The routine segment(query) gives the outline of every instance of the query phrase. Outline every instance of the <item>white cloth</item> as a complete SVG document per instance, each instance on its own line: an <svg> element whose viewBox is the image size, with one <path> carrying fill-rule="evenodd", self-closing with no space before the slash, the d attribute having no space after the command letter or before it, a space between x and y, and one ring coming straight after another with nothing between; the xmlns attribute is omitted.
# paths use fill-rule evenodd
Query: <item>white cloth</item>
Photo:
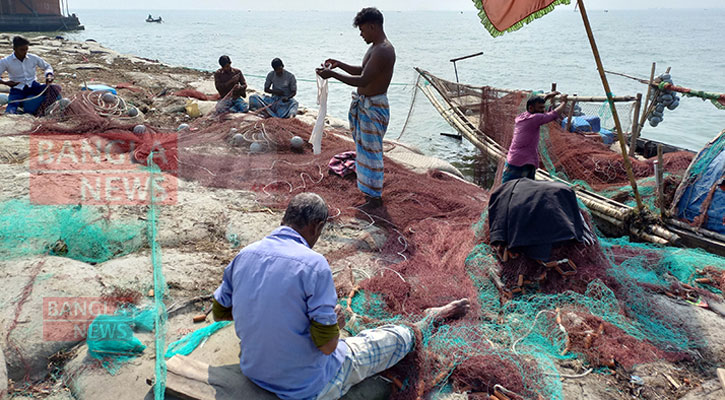
<svg viewBox="0 0 725 400"><path fill-rule="evenodd" d="M313 146L313 151L315 155L321 154L321 144L324 125L327 112L328 80L322 78L317 74L317 83L318 91L317 102L320 107L317 119L309 141Z"/></svg>
<svg viewBox="0 0 725 400"><path fill-rule="evenodd" d="M6 71L8 72L9 80L20 83L12 88L22 90L27 86L31 86L36 79L36 67L43 68L46 76L53 73L53 67L40 57L36 55L28 53L22 62L13 54L10 55L0 60L0 75Z"/></svg>
<svg viewBox="0 0 725 400"><path fill-rule="evenodd" d="M348 392L350 388L363 380L387 369L398 363L415 347L415 337L412 330L408 327L396 325L386 325L375 329L364 330L354 337L344 339L349 351L340 369L334 378L329 382L315 400L331 400L338 399Z"/></svg>

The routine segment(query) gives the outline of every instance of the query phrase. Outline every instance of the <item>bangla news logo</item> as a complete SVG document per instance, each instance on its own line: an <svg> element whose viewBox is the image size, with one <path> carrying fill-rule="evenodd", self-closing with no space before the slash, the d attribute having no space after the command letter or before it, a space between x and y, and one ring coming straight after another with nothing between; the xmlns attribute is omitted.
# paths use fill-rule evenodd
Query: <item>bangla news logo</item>
<svg viewBox="0 0 725 400"><path fill-rule="evenodd" d="M142 139L130 133L125 135L128 139L112 139L96 135L42 134L30 135L30 198L32 203L47 205L77 204L86 205L147 205L152 203L162 205L175 204L177 200L178 182L176 175L178 168L177 134L155 134ZM158 168L154 170L143 164L153 152L153 161Z"/></svg>
<svg viewBox="0 0 725 400"><path fill-rule="evenodd" d="M112 340L128 339L128 332L119 328L124 324L95 324L91 329L90 325L98 315L113 315L118 309L119 299L95 297L45 297L43 301L43 341L73 342L91 338Z"/></svg>

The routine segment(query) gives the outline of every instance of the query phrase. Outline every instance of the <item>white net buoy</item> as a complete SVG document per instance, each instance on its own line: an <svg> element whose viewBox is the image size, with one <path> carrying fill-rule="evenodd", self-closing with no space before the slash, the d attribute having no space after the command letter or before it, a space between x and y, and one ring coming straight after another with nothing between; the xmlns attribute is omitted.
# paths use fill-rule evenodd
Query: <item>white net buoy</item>
<svg viewBox="0 0 725 400"><path fill-rule="evenodd" d="M107 92L103 94L101 98L102 98L103 102L108 103L115 103L117 100L116 96L112 93L111 92Z"/></svg>
<svg viewBox="0 0 725 400"><path fill-rule="evenodd" d="M136 125L133 129L134 134L139 134L137 135L143 134L146 132L146 128L144 125L138 124L140 125Z"/></svg>
<svg viewBox="0 0 725 400"><path fill-rule="evenodd" d="M183 123L178 126L177 131L180 131L189 129L190 126L188 124L184 123Z"/></svg>
<svg viewBox="0 0 725 400"><path fill-rule="evenodd" d="M304 141L301 137L297 136L295 136L291 138L290 143L292 149L295 150L302 150L304 145Z"/></svg>
<svg viewBox="0 0 725 400"><path fill-rule="evenodd" d="M237 133L232 137L232 143L236 146L240 146L245 142L243 134Z"/></svg>
<svg viewBox="0 0 725 400"><path fill-rule="evenodd" d="M250 148L250 152L254 154L262 153L264 148L262 144L258 142L255 142L251 144Z"/></svg>

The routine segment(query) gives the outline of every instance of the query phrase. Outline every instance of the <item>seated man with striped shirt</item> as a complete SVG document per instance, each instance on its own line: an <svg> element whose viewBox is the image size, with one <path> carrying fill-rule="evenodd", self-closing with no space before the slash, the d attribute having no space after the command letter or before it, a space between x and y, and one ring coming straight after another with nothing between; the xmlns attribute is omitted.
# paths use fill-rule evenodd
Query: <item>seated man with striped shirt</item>
<svg viewBox="0 0 725 400"><path fill-rule="evenodd" d="M10 79L6 80L0 79L0 83L11 88L8 99L8 105L6 109L6 114L18 114L18 108L22 105L24 113L38 114L60 97L60 86L51 84L54 78L52 66L35 54L28 53L30 42L21 36L14 36L13 41L14 53L0 60L0 75L7 71ZM44 70L46 84L41 84L36 81L36 67Z"/></svg>
<svg viewBox="0 0 725 400"><path fill-rule="evenodd" d="M290 201L282 221L282 225L265 238L244 248L225 269L222 283L214 294L213 316L217 320L234 320L237 335L241 341L240 369L252 382L284 399L309 400L338 399L357 383L393 366L416 346L413 329L423 330L444 320L462 317L471 308L468 299L462 299L441 307L426 310L426 318L411 327L399 325L387 325L363 331L356 336L340 340L340 329L345 327L344 317L338 304L331 268L323 255L311 250L319 238L328 217L328 206L318 194L302 192Z"/></svg>

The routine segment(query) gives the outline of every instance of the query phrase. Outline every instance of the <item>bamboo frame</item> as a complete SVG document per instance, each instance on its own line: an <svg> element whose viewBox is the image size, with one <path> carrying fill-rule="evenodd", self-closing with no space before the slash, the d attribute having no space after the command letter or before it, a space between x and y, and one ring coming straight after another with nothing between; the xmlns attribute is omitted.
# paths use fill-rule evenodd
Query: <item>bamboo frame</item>
<svg viewBox="0 0 725 400"><path fill-rule="evenodd" d="M636 149L638 137L639 137L639 118L641 107L642 94L638 92L637 97L635 104L633 119L633 123L630 140L629 155L630 157L634 157Z"/></svg>
<svg viewBox="0 0 725 400"><path fill-rule="evenodd" d="M417 89L420 89L443 118L457 130L469 141L480 150L492 157L498 159L506 157L507 151L501 146L476 127L454 106L445 107L432 92L433 88L441 96L443 96L442 89L427 77L428 73L417 68L417 72L431 84L430 86L419 85ZM595 217L605 221L621 229L626 229L626 221L630 219L633 209L623 204L597 194L573 186L577 196ZM673 244L680 239L677 235L664 228L654 225L645 227L653 233L648 233L641 229L629 227L629 233L635 237L657 244ZM571 186L569 182L550 176L547 171L539 169L535 172L537 179L542 180L559 182Z"/></svg>
<svg viewBox="0 0 725 400"><path fill-rule="evenodd" d="M579 5L580 13L582 17L592 50L602 83L609 102L615 124L617 134L619 141L624 164L630 183L632 189L634 193L638 212L642 212L644 209L640 195L637 187L637 183L633 172L632 167L627 151L623 132L615 104L612 100L613 95L610 88L592 31L584 4L582 0L577 0Z"/></svg>

